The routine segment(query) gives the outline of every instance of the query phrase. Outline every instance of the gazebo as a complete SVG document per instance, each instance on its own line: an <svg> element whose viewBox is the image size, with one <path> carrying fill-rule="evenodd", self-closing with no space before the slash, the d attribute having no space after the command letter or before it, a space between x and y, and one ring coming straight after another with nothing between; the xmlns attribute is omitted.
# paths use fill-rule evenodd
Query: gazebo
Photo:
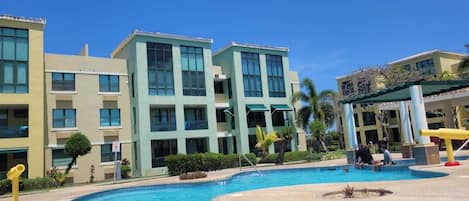
<svg viewBox="0 0 469 201"><path fill-rule="evenodd" d="M412 150L417 164L421 165L436 164L440 163L438 147L430 142L430 137L421 135L417 132L412 133L412 127L417 131L424 129L428 129L425 106L424 101L424 97L431 96L460 89L469 87L469 80L451 80L447 81L420 81L408 82L373 92L368 93L347 98L341 101L345 115L345 124L348 148L347 153L347 158L349 163L353 163L355 159L355 152L358 148L353 109L353 104L371 104L391 102L399 102L399 107L401 124L404 141L408 148ZM409 113L409 103L410 101L411 115L413 120L411 125Z"/></svg>

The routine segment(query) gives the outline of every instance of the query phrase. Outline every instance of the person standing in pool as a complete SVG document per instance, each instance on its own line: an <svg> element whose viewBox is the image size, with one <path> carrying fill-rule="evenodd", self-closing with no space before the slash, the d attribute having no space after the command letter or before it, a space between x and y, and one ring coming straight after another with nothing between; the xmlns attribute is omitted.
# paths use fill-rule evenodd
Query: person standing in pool
<svg viewBox="0 0 469 201"><path fill-rule="evenodd" d="M384 154L384 158L383 163L385 165L392 165L393 163L392 157L391 154L387 148L384 151L383 156Z"/></svg>

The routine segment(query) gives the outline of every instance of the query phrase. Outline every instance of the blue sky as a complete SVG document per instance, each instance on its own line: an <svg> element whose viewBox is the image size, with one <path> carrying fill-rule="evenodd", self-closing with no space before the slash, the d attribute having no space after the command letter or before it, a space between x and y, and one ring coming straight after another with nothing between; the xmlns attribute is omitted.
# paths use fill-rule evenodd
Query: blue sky
<svg viewBox="0 0 469 201"><path fill-rule="evenodd" d="M98 1L94 0L62 1L0 0L0 13L23 16L46 18L45 52L56 53L77 54L84 43L89 43L91 55L108 57L111 51L134 29L148 31L178 34L210 38L214 39L213 49L217 50L232 41L278 46L286 46L290 48L290 68L300 72L300 78L311 77L319 89L337 89L335 77L349 73L362 67L381 65L387 62L426 50L437 49L460 52L465 52L464 44L469 42L469 1L461 0L436 1L432 0L420 1L401 0L391 1L340 1L336 0L322 1L291 1L283 0L259 1L247 0L219 1L212 0L172 1Z"/></svg>

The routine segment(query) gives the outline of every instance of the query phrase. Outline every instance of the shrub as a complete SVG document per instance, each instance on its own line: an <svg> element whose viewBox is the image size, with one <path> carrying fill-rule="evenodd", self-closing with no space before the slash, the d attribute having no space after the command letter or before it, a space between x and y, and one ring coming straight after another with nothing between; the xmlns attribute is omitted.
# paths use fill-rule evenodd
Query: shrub
<svg viewBox="0 0 469 201"><path fill-rule="evenodd" d="M59 186L63 186L65 183L67 174L63 173L65 172L60 172L56 167L52 167L51 169L46 172L46 175L51 178L55 180L56 184Z"/></svg>
<svg viewBox="0 0 469 201"><path fill-rule="evenodd" d="M203 178L207 177L207 174L205 172L197 171L195 172L183 173L179 176L180 180L185 180L194 179Z"/></svg>
<svg viewBox="0 0 469 201"><path fill-rule="evenodd" d="M65 152L66 153L72 157L72 159L67 166L67 169L65 170L65 174L68 174L76 160L79 156L81 156L85 155L91 151L91 144L88 138L84 135L80 133L75 133L67 140L64 148Z"/></svg>
<svg viewBox="0 0 469 201"><path fill-rule="evenodd" d="M23 186L24 186L24 190L35 190L49 188L56 187L57 185L56 181L52 178L48 177L37 177L39 178L27 179L22 180Z"/></svg>
<svg viewBox="0 0 469 201"><path fill-rule="evenodd" d="M354 187L347 185L348 186L344 187L343 191L345 199L346 198L353 198L354 188Z"/></svg>
<svg viewBox="0 0 469 201"><path fill-rule="evenodd" d="M309 160L313 161L312 153L310 153L307 151L298 151L294 152L286 152L285 155L284 162L299 161L304 160L308 161ZM269 155L259 161L259 163L272 163L276 162L278 154L269 154Z"/></svg>
<svg viewBox="0 0 469 201"><path fill-rule="evenodd" d="M128 159L124 158L121 162L121 176L124 178L130 178L130 174L131 170L130 161Z"/></svg>
<svg viewBox="0 0 469 201"><path fill-rule="evenodd" d="M322 154L321 159L321 160L325 161L323 160L331 160L345 158L346 155L345 154L343 151L336 151L332 152L327 152Z"/></svg>
<svg viewBox="0 0 469 201"><path fill-rule="evenodd" d="M4 180L0 180L0 195L11 192L11 184L10 180L6 179L2 179Z"/></svg>
<svg viewBox="0 0 469 201"><path fill-rule="evenodd" d="M183 173L193 172L200 171L211 171L228 168L239 167L239 155L235 154L230 154L226 155L215 153L198 153L196 154L184 155L182 154L172 155L165 157L165 162L168 168L168 173L172 176L179 175ZM249 160L256 164L257 159L254 154L250 153L245 155ZM242 158L241 164L244 166L248 166L249 162Z"/></svg>
<svg viewBox="0 0 469 201"><path fill-rule="evenodd" d="M339 149L339 146L337 145L328 145L327 147L329 151L335 151Z"/></svg>

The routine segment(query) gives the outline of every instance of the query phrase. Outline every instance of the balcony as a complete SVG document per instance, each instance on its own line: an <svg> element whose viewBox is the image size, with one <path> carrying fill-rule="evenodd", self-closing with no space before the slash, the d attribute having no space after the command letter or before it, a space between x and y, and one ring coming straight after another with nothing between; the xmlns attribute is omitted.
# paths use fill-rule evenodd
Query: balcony
<svg viewBox="0 0 469 201"><path fill-rule="evenodd" d="M206 120L186 120L185 123L185 130L195 130L208 129L208 121Z"/></svg>
<svg viewBox="0 0 469 201"><path fill-rule="evenodd" d="M28 118L28 112L27 106L15 106L15 107L4 105L0 105L0 138L17 138L28 137L29 133Z"/></svg>
<svg viewBox="0 0 469 201"><path fill-rule="evenodd" d="M217 125L217 132L225 132L227 131L227 127L225 126L227 126L226 122L218 122Z"/></svg>
<svg viewBox="0 0 469 201"><path fill-rule="evenodd" d="M160 122L160 124L156 124L152 123L151 126L151 130L152 132L159 131L175 131L176 129L176 122L174 121L166 123L161 124Z"/></svg>

